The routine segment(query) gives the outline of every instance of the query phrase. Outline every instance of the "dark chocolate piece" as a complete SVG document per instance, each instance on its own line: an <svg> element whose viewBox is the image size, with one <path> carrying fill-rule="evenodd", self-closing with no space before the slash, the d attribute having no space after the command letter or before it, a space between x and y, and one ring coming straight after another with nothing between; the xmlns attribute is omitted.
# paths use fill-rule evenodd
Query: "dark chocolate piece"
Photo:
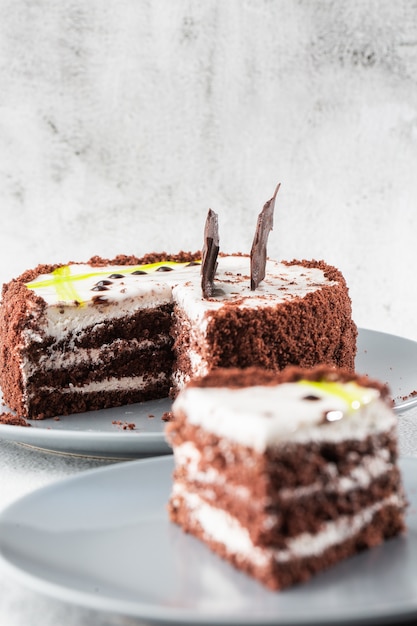
<svg viewBox="0 0 417 626"><path fill-rule="evenodd" d="M212 297L214 290L214 278L217 268L217 260L219 249L218 216L215 212L209 209L205 224L204 239L204 244L202 253L201 284L204 299Z"/></svg>
<svg viewBox="0 0 417 626"><path fill-rule="evenodd" d="M278 184L273 196L264 206L258 217L256 229L250 255L251 274L250 287L252 291L256 289L265 276L265 272L267 255L267 242L269 234L273 227L273 216L275 201L280 185Z"/></svg>

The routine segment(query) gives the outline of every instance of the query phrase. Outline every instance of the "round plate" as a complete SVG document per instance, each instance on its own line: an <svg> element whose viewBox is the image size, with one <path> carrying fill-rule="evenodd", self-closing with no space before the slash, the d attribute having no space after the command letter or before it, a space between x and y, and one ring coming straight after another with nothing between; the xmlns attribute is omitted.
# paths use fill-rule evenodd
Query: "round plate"
<svg viewBox="0 0 417 626"><path fill-rule="evenodd" d="M161 419L163 413L171 409L171 401L166 399L103 410L58 417L60 419L29 420L30 428L0 424L0 437L51 451L86 456L119 459L137 458L149 455L168 454L172 451L164 439L164 423ZM356 370L389 384L394 399L396 412L405 411L417 405L417 342L393 335L365 329L359 329L356 363ZM123 424L135 423L135 430L123 430Z"/></svg>
<svg viewBox="0 0 417 626"><path fill-rule="evenodd" d="M166 507L172 483L173 460L171 456L119 464L87 472L36 491L11 505L0 517L0 557L19 580L34 589L63 600L105 611L133 616L159 624L259 626L265 625L292 626L365 623L374 624L417 616L417 459L402 459L400 464L409 501L407 534L341 562L308 582L281 592L271 592L212 553L207 546L185 533L169 521Z"/></svg>

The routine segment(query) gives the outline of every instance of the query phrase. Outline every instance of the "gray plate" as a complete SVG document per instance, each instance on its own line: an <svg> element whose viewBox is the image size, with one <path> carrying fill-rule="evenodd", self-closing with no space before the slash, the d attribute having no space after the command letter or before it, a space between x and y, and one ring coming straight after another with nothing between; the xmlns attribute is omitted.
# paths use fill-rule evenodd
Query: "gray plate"
<svg viewBox="0 0 417 626"><path fill-rule="evenodd" d="M171 408L171 401L167 397L163 399L97 411L63 416L58 419L28 420L31 425L29 428L0 424L0 438L7 439L26 445L56 453L76 455L120 460L147 456L168 454L172 452L164 437L165 422L160 417ZM123 424L135 424L135 430L123 430Z"/></svg>
<svg viewBox="0 0 417 626"><path fill-rule="evenodd" d="M160 419L162 414L170 408L171 402L167 399L137 404L105 410L59 417L59 422L53 419L30 421L32 427L28 428L0 424L0 437L55 452L88 456L122 459L136 458L148 455L165 454L170 453L170 449L164 438L164 422ZM367 374L389 384L393 395L397 411L404 411L417 405L417 395L413 396L413 392L417 387L417 342L393 335L365 329L359 329L358 350L356 361L356 368L358 372ZM125 431L113 421L130 422L135 423L135 430Z"/></svg>
<svg viewBox="0 0 417 626"><path fill-rule="evenodd" d="M216 556L203 544L168 521L166 505L171 487L172 457L159 457L92 470L41 489L14 503L0 515L0 557L18 580L38 591L66 601L105 611L133 616L159 624L194 625L266 625L289 626L394 622L417 615L417 459L401 459L401 465L409 503L407 534L342 562L306 583L280 593L269 591Z"/></svg>

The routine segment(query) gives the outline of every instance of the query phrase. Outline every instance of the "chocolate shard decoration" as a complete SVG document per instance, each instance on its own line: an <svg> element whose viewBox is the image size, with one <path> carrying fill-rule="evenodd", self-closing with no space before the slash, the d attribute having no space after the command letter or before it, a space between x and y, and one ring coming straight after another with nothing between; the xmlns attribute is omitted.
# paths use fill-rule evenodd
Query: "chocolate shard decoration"
<svg viewBox="0 0 417 626"><path fill-rule="evenodd" d="M205 224L204 239L204 244L202 254L201 279L201 285L204 299L212 297L214 290L214 278L217 267L217 260L219 249L218 216L215 212L209 209Z"/></svg>
<svg viewBox="0 0 417 626"><path fill-rule="evenodd" d="M264 278L265 274L267 255L267 242L269 233L273 228L273 216L276 197L280 187L280 182L277 186L273 196L264 206L258 217L256 229L250 255L250 265L251 269L250 288L253 292Z"/></svg>

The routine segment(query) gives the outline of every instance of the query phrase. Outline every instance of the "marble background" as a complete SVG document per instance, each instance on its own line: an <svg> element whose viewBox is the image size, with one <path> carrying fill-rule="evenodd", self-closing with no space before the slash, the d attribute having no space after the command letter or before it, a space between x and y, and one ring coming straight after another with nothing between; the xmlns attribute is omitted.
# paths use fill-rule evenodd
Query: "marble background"
<svg viewBox="0 0 417 626"><path fill-rule="evenodd" d="M152 250L200 249L204 222L209 206L219 214L222 251L250 251L257 214L278 183L282 182L268 251L275 258L322 258L342 268L349 285L357 324L417 339L417 246L417 2L408 0L206 0L202 3L185 0L0 0L0 283L38 263L86 259L94 254L141 253Z"/></svg>

